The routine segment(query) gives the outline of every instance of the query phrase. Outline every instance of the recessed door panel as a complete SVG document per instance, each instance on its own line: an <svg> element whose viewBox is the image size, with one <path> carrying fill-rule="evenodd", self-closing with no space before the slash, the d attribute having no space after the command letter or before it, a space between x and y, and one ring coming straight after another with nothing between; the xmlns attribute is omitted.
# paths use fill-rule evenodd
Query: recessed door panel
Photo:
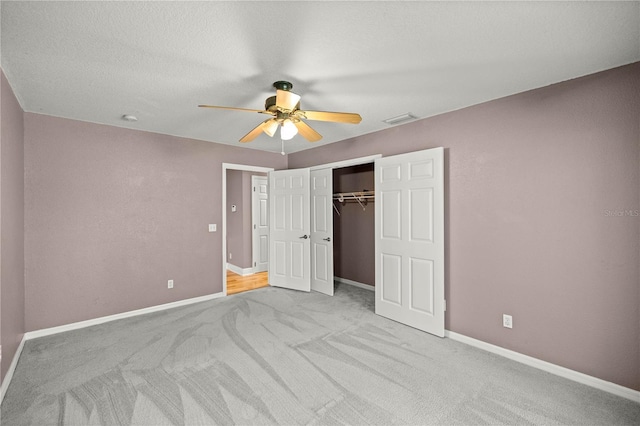
<svg viewBox="0 0 640 426"><path fill-rule="evenodd" d="M266 199L260 199L259 204L259 210L258 225L262 227L264 227L268 226L268 200Z"/></svg>
<svg viewBox="0 0 640 426"><path fill-rule="evenodd" d="M401 173L402 169L400 164L389 164L384 166L381 166L379 174L380 178L379 183L395 182L400 181L401 177Z"/></svg>
<svg viewBox="0 0 640 426"><path fill-rule="evenodd" d="M409 302L410 308L429 315L433 315L434 311L433 302L434 282L433 265L433 261L425 259L414 258L410 258L410 272L409 277L411 281L409 287L411 289Z"/></svg>
<svg viewBox="0 0 640 426"><path fill-rule="evenodd" d="M305 214L308 215L308 206L306 209L304 203L306 197L302 194L296 194L290 196L291 206L291 220L290 225L292 230L302 231L305 224L309 222L309 217L305 217Z"/></svg>
<svg viewBox="0 0 640 426"><path fill-rule="evenodd" d="M313 203L312 231L313 232L328 232L328 222L327 224L329 218L326 213L328 207L327 204L328 200L324 197L312 197Z"/></svg>
<svg viewBox="0 0 640 426"><path fill-rule="evenodd" d="M278 241L274 244L275 252L273 257L277 260L275 263L275 268L270 269L270 274L272 273L275 275L282 277L286 277L287 273L286 260L287 256L286 255L287 250L286 249L287 244L283 241Z"/></svg>
<svg viewBox="0 0 640 426"><path fill-rule="evenodd" d="M381 267L381 281L379 284L381 288L382 298L385 302L394 303L392 304L401 305L402 291L401 285L402 283L402 260L401 256L386 254L382 254L380 259Z"/></svg>
<svg viewBox="0 0 640 426"><path fill-rule="evenodd" d="M316 190L325 189L329 186L327 184L327 180L328 180L326 176L316 176L311 178L313 183L312 188Z"/></svg>
<svg viewBox="0 0 640 426"><path fill-rule="evenodd" d="M410 208L410 239L416 241L433 242L433 188L422 188L408 191Z"/></svg>
<svg viewBox="0 0 640 426"><path fill-rule="evenodd" d="M305 179L301 176L291 176L290 180L291 184L290 188L293 189L304 189L304 185ZM307 180L307 184L308 186L308 182Z"/></svg>
<svg viewBox="0 0 640 426"><path fill-rule="evenodd" d="M268 239L268 235L261 235L260 238L259 243L260 249L259 254L260 252L259 262L262 263L267 263L268 261L268 252L269 248Z"/></svg>
<svg viewBox="0 0 640 426"><path fill-rule="evenodd" d="M275 205L275 211L280 212L277 216L273 218L274 220L273 226L274 230L282 231L286 231L287 229L286 225L287 223L286 205L288 200L286 195L281 194L279 195L275 195L273 198Z"/></svg>
<svg viewBox="0 0 640 426"><path fill-rule="evenodd" d="M286 189L287 187L287 178L285 177L277 177L276 179L275 177L274 183L275 189Z"/></svg>
<svg viewBox="0 0 640 426"><path fill-rule="evenodd" d="M391 191L381 191L379 197L379 204L381 204L381 215L385 218L380 223L382 227L381 237L385 239L401 239L401 227L402 223L401 218L401 191L397 190Z"/></svg>
<svg viewBox="0 0 640 426"><path fill-rule="evenodd" d="M334 260L328 258L328 250L326 245L320 244L314 244L312 248L312 257L313 255L312 263L315 263L314 274L312 277L312 279L318 280L326 282L328 277L327 276L327 263Z"/></svg>
<svg viewBox="0 0 640 426"><path fill-rule="evenodd" d="M408 163L409 171L409 180L424 178L433 178L434 168L434 160L427 160L425 161L413 161Z"/></svg>
<svg viewBox="0 0 640 426"><path fill-rule="evenodd" d="M303 257L305 254L304 245L309 243L303 242L295 242L295 241L291 243L291 277L297 279L301 279L304 275L305 270Z"/></svg>

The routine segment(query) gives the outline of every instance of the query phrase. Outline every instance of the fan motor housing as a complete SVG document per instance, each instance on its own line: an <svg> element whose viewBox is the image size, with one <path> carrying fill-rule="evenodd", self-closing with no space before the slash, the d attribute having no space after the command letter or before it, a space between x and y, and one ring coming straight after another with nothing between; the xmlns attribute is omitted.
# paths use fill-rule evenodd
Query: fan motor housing
<svg viewBox="0 0 640 426"><path fill-rule="evenodd" d="M287 81L277 81L273 83L273 87L274 87L279 90L289 91L293 88L293 84Z"/></svg>

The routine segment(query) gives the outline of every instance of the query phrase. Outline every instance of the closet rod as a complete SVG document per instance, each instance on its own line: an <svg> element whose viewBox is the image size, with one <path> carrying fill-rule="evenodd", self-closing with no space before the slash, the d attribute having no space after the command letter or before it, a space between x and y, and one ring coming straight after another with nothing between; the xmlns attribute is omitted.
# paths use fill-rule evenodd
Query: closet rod
<svg viewBox="0 0 640 426"><path fill-rule="evenodd" d="M365 211L368 200L374 201L375 199L374 191L366 191L353 192L345 193L337 193L333 195L334 204L334 208L339 216L340 214L338 210L335 205L336 200L340 203L344 203L350 201L356 201Z"/></svg>

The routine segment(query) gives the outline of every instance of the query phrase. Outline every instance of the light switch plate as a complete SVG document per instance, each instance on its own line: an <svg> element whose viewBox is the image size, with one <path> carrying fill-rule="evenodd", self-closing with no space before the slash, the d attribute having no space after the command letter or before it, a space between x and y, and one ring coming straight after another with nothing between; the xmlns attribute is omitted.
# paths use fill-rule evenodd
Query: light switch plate
<svg viewBox="0 0 640 426"><path fill-rule="evenodd" d="M209 229L209 232L216 232L217 228L216 224L210 224L208 225Z"/></svg>

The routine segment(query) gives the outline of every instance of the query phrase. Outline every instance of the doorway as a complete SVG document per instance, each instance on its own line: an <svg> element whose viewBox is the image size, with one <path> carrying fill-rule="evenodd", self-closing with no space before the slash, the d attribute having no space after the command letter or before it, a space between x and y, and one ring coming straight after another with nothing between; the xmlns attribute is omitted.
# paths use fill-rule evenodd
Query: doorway
<svg viewBox="0 0 640 426"><path fill-rule="evenodd" d="M374 291L375 277L375 197L370 194L375 190L374 167L374 162L333 169L333 239L334 245L333 256L334 270L336 286L344 284L351 285Z"/></svg>
<svg viewBox="0 0 640 426"><path fill-rule="evenodd" d="M223 295L229 294L227 285L228 269L240 278L251 276L254 272L252 242L253 233L252 214L252 194L251 175L263 176L274 168L225 163L222 166L222 259Z"/></svg>
<svg viewBox="0 0 640 426"><path fill-rule="evenodd" d="M375 261L375 310L377 314L438 336L444 337L444 312L446 304L444 291L444 149L440 147L374 159L374 191L355 191L349 195L361 203L364 196L373 196L375 200ZM317 170L336 168L334 163L313 168L284 170L270 173L270 190L273 196L270 215L272 237L270 255L270 269L280 280L271 280L271 285L310 292L311 275L322 275L323 281L332 282L334 270L328 256L310 256L309 243L314 241L312 221L322 209L321 221L331 216L331 205L323 201L326 197L320 196L322 202L313 202L313 209L309 208L317 185L310 181L309 174ZM332 173L319 174L323 181L332 178ZM347 193L334 194L333 198L347 198ZM275 224L274 218L283 218ZM279 238L274 238L277 230Z"/></svg>
<svg viewBox="0 0 640 426"><path fill-rule="evenodd" d="M229 270L226 271L227 277L227 295L231 295L261 288L269 286L268 279L268 272L259 272L246 276L239 275Z"/></svg>

